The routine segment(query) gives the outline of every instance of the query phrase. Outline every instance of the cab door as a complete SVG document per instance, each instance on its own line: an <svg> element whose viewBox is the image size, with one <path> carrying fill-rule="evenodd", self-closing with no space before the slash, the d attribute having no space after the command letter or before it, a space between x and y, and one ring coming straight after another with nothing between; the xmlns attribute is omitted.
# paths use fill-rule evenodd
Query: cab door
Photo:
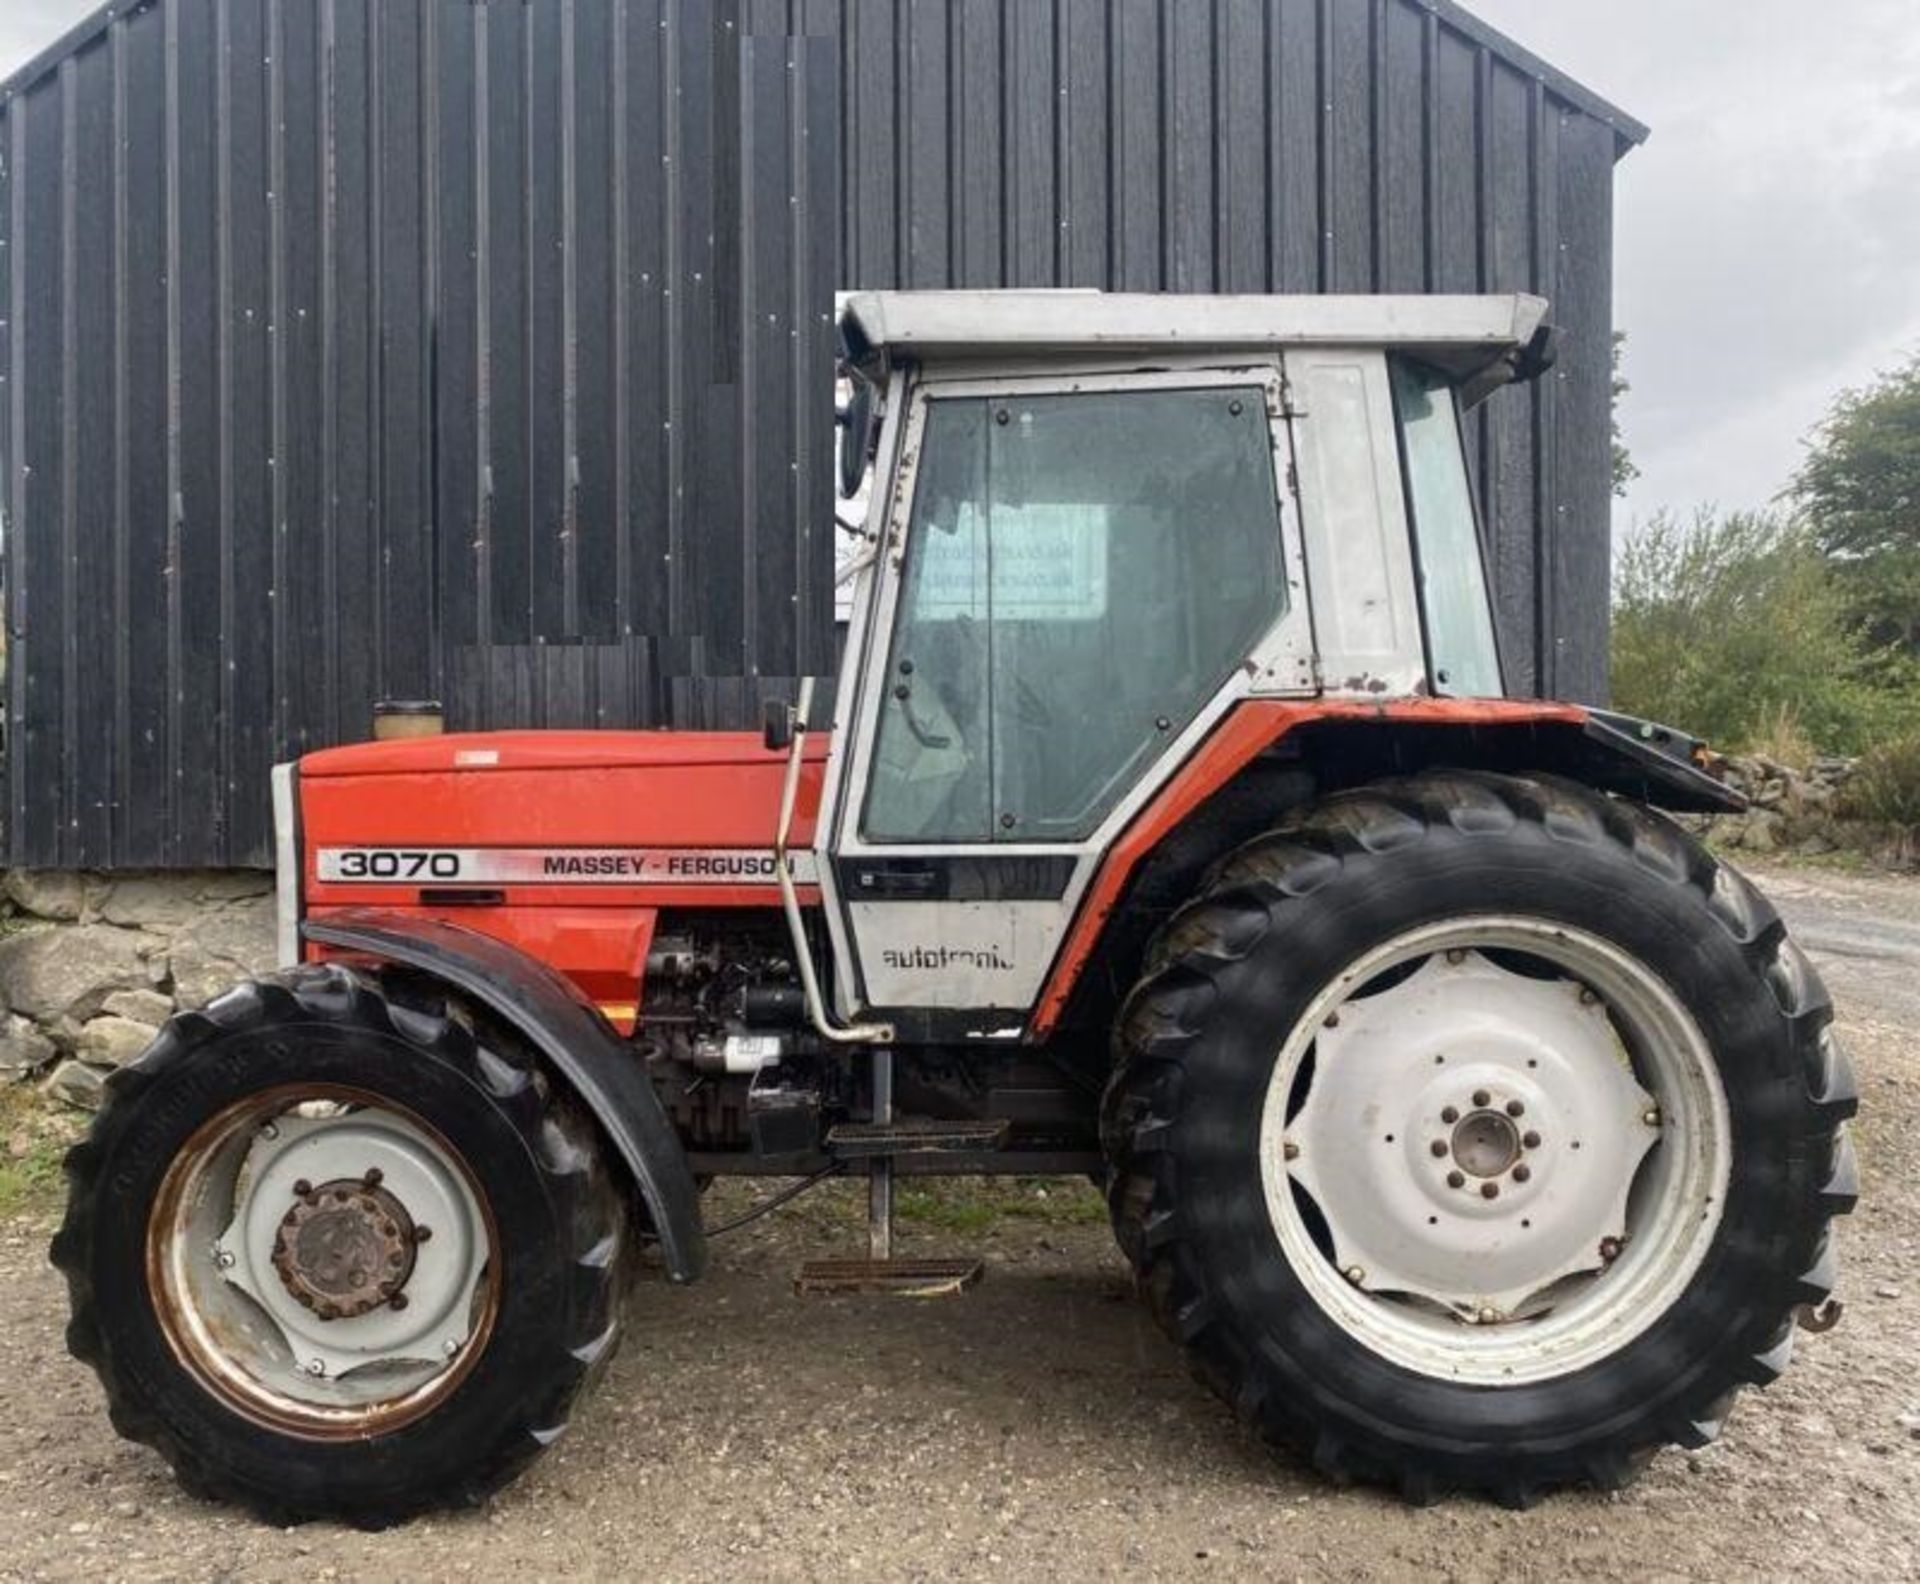
<svg viewBox="0 0 1920 1584"><path fill-rule="evenodd" d="M1289 649L1305 686L1310 649L1299 579L1279 366L1274 364L1073 380L929 381L911 393L879 579L850 652L866 655L821 830L830 842L822 879L841 966L841 1009L959 1036L1015 1036L1035 1001L1101 852L1249 684L1251 657Z"/></svg>

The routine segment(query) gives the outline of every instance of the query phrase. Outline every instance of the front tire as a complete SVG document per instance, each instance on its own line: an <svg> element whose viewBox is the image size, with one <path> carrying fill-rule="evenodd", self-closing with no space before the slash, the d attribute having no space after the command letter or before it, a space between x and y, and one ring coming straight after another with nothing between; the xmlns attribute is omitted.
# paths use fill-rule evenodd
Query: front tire
<svg viewBox="0 0 1920 1584"><path fill-rule="evenodd" d="M1268 1440L1306 1453L1329 1477L1390 1483L1416 1501L1464 1488L1519 1506L1557 1485L1620 1485L1662 1444L1700 1445L1717 1434L1740 1385L1769 1383L1788 1361L1798 1307L1825 1301L1833 1282L1829 1219L1852 1208L1856 1173L1843 1125L1856 1102L1823 987L1763 898L1663 818L1561 781L1447 772L1381 784L1331 798L1233 855L1162 933L1120 1018L1103 1122L1114 1228L1154 1312L1210 1386Z"/></svg>
<svg viewBox="0 0 1920 1584"><path fill-rule="evenodd" d="M101 1377L115 1429L160 1451L195 1494L242 1504L275 1523L327 1517L378 1528L430 1507L474 1503L507 1481L560 1433L583 1390L612 1352L626 1250L623 1201L601 1163L595 1133L506 1036L431 992L395 1002L372 980L329 965L250 984L172 1022L140 1061L114 1078L91 1135L68 1156L68 1213L51 1251L70 1288L69 1349Z"/></svg>

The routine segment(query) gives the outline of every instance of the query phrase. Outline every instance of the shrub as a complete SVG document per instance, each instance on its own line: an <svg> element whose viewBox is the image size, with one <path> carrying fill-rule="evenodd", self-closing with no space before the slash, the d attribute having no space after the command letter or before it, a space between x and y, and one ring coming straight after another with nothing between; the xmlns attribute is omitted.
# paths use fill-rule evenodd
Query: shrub
<svg viewBox="0 0 1920 1584"><path fill-rule="evenodd" d="M1907 735L1871 749L1862 758L1846 790L1841 812L1850 817L1912 833L1920 833L1920 735Z"/></svg>
<svg viewBox="0 0 1920 1584"><path fill-rule="evenodd" d="M1663 513L1623 545L1616 564L1612 688L1618 707L1706 737L1722 748L1751 747L1791 726L1792 737L1827 751L1854 752L1904 730L1920 729L1920 696L1910 659L1871 641L1853 616L1828 562L1799 523L1771 513L1701 514L1690 525Z"/></svg>

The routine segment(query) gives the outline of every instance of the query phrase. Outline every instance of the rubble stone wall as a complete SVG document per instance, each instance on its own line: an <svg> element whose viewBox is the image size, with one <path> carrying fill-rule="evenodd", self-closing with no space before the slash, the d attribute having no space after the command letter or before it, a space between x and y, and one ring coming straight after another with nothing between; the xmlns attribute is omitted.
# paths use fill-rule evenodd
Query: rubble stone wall
<svg viewBox="0 0 1920 1584"><path fill-rule="evenodd" d="M1859 761L1837 757L1816 759L1805 771L1793 768L1763 755L1730 756L1720 768L1727 782L1750 799L1750 808L1744 813L1691 820L1687 823L1722 850L1764 856L1792 854L1814 858L1847 849L1875 855L1888 846L1888 834L1848 819L1845 796Z"/></svg>
<svg viewBox="0 0 1920 1584"><path fill-rule="evenodd" d="M58 1098L87 1108L98 1105L105 1076L138 1057L174 1011L200 1006L237 982L276 966L275 917L272 875L255 871L103 875L15 870L0 878L0 1084L36 1081Z"/></svg>

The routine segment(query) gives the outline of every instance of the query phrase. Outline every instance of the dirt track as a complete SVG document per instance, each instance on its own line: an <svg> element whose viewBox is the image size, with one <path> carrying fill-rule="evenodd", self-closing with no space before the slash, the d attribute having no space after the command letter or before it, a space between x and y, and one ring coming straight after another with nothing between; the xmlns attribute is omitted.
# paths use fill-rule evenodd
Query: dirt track
<svg viewBox="0 0 1920 1584"><path fill-rule="evenodd" d="M799 1257L853 1247L853 1197L813 1203L720 1243L714 1279L690 1292L645 1287L629 1340L597 1400L561 1446L488 1510L372 1536L317 1525L282 1533L183 1497L156 1456L112 1437L92 1376L66 1358L59 1338L64 1298L44 1260L44 1217L0 1230L0 1367L9 1411L0 1432L0 1577L328 1579L441 1577L747 1579L1012 1577L1598 1578L1910 1577L1920 1572L1920 1433L1900 1420L1920 1414L1920 1066L1909 1033L1920 1019L1920 885L1797 871L1765 877L1827 974L1863 1084L1858 1139L1867 1196L1842 1245L1847 1319L1833 1334L1802 1338L1794 1369L1767 1394L1748 1394L1721 1444L1700 1454L1669 1453L1627 1494L1562 1496L1525 1515L1462 1500L1415 1512L1370 1491L1338 1491L1245 1443L1137 1308L1085 1187L1052 1187L978 1233L911 1224L910 1247L986 1246L991 1273L980 1290L948 1302L794 1299L787 1281Z"/></svg>

